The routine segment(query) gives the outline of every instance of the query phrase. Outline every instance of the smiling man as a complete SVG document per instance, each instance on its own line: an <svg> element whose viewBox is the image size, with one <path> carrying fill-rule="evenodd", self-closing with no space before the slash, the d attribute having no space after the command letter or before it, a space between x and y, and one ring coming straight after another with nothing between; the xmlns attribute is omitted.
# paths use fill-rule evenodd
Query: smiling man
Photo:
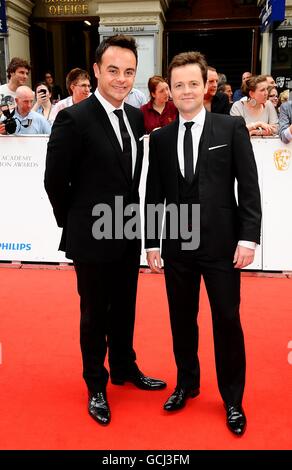
<svg viewBox="0 0 292 470"><path fill-rule="evenodd" d="M245 380L245 354L243 334L239 316L240 294L240 269L250 264L254 258L255 243L260 242L261 208L256 165L249 137L244 120L206 111L204 107L204 95L207 89L207 64L204 57L198 52L189 52L176 55L169 66L169 80L173 100L179 112L178 120L152 133L150 137L149 164L146 192L146 207L161 204L176 205L180 211L183 204L188 207L185 212L190 231L195 224L190 214L194 205L200 205L200 246L195 249L187 249L181 239L172 237L166 227L162 244L162 253L173 340L173 347L177 368L177 382L175 390L164 405L165 411L172 412L183 408L188 398L197 396L200 392L200 368L198 356L198 332L197 319L199 304L200 281L203 275L209 298L212 314L217 377L220 392L226 408L228 428L237 435L242 435L246 426L246 420L242 405ZM149 229L146 218L146 230L145 241L148 263L152 271L161 273L161 261L159 248L160 230L154 238L147 235L156 231ZM238 205L234 193L235 178L238 182Z"/></svg>
<svg viewBox="0 0 292 470"><path fill-rule="evenodd" d="M107 351L112 384L119 385L129 382L143 390L158 390L167 386L163 381L146 376L138 369L133 343L136 296L141 244L139 239L126 239L126 235L110 239L95 231L95 206L102 205L109 209L115 222L115 202L117 198L122 199L125 206L139 204L139 194L138 190L142 166L144 125L141 111L123 102L133 86L137 64L137 48L134 38L121 35L106 38L97 49L94 70L99 86L88 99L59 112L56 118L48 146L45 179L45 185L58 225L63 228L60 249L65 251L68 258L74 259L81 309L80 336L83 364L83 375L89 392L88 413L100 424L107 425L111 418L106 392L109 373L104 364Z"/></svg>
<svg viewBox="0 0 292 470"><path fill-rule="evenodd" d="M59 112L63 109L78 103L84 100L90 96L91 85L90 84L90 77L87 71L79 68L74 68L67 74L66 79L66 86L69 96L66 98L57 102L52 109L50 115L50 121L53 122Z"/></svg>
<svg viewBox="0 0 292 470"><path fill-rule="evenodd" d="M16 92L17 88L21 86L26 85L28 80L29 72L31 68L27 61L18 57L14 57L11 61L8 66L7 71L8 82L5 84L0 86L0 95L16 97Z"/></svg>

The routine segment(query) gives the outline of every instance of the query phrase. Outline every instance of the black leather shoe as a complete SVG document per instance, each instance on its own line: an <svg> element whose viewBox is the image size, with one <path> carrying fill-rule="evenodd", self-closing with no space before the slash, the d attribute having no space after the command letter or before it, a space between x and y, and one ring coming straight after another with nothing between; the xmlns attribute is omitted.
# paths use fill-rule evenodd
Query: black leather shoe
<svg viewBox="0 0 292 470"><path fill-rule="evenodd" d="M122 385L126 382L129 382L133 384L138 388L144 390L160 390L165 388L166 387L166 383L164 381L146 376L141 372L139 371L133 375L129 375L129 376L122 378L112 376L111 379L112 384L117 385Z"/></svg>
<svg viewBox="0 0 292 470"><path fill-rule="evenodd" d="M244 434L246 427L246 417L241 405L229 405L225 404L227 421L226 422L228 427L230 431L238 436L240 436Z"/></svg>
<svg viewBox="0 0 292 470"><path fill-rule="evenodd" d="M173 394L167 400L164 405L164 410L169 411L175 411L180 409L184 407L188 398L193 398L199 395L200 391L199 388L193 389L188 390L181 387L176 387Z"/></svg>
<svg viewBox="0 0 292 470"><path fill-rule="evenodd" d="M106 398L106 394L102 392L97 392L95 393L89 393L88 405L88 409L90 416L100 424L105 425L109 424L111 419L109 406Z"/></svg>

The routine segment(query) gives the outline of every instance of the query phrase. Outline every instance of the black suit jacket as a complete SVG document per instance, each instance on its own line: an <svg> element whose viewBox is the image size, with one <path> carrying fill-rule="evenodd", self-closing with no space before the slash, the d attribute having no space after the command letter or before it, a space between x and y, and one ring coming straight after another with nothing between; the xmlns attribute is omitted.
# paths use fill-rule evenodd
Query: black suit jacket
<svg viewBox="0 0 292 470"><path fill-rule="evenodd" d="M92 228L96 218L92 215L93 207L97 204L107 204L115 215L115 196L123 196L124 204L139 203L138 187L141 173L143 153L143 141L138 140L144 133L143 116L141 111L125 103L124 108L131 126L137 145L137 156L133 180L128 180L123 163L123 154L117 138L106 112L93 93L89 98L78 104L65 109L58 113L52 131L48 145L45 176L45 187L52 206L58 226L63 227L60 249L66 252L67 257L75 260L87 262L108 261L118 259L123 253L126 248L127 241L123 239L107 239L97 240L93 237ZM136 241L136 250L140 252L140 241Z"/></svg>
<svg viewBox="0 0 292 470"><path fill-rule="evenodd" d="M260 242L261 213L260 194L258 184L257 170L249 135L243 119L229 116L206 112L206 118L199 146L196 173L198 177L198 184L200 207L200 237L207 254L212 257L232 257L238 241L242 240ZM177 145L179 119L170 124L152 133L150 137L149 166L146 189L145 205L162 203L171 204L179 204L178 162ZM171 240L168 235L162 242L162 257L178 255L181 249L181 242L177 240ZM159 238L151 239L147 238L147 217L145 214L145 248L159 247ZM236 200L234 186L235 178L238 183L238 204Z"/></svg>

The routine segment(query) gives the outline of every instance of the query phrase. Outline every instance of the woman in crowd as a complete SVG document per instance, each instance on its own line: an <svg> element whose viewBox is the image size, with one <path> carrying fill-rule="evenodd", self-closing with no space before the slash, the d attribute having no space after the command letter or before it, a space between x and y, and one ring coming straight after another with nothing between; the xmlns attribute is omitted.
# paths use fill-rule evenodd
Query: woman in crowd
<svg viewBox="0 0 292 470"><path fill-rule="evenodd" d="M236 116L242 116L245 120L250 136L269 136L276 135L278 131L278 117L274 106L268 99L268 84L265 75L251 76L242 86L243 95L248 98L243 98L233 104L229 114Z"/></svg>
<svg viewBox="0 0 292 470"><path fill-rule="evenodd" d="M268 88L268 98L271 102L275 108L276 112L279 113L279 100L277 87L272 85L269 85Z"/></svg>
<svg viewBox="0 0 292 470"><path fill-rule="evenodd" d="M53 74L49 71L48 70L45 74L45 78L44 81L48 87L51 91L52 94L51 99L52 103L54 104L61 100L63 97L63 95L61 87L59 85L55 84Z"/></svg>
<svg viewBox="0 0 292 470"><path fill-rule="evenodd" d="M84 70L79 68L74 68L67 74L66 79L66 85L68 92L70 96L58 102L55 106L53 110L51 119L54 120L60 110L73 105L89 97L91 88L90 81L90 77L88 73Z"/></svg>
<svg viewBox="0 0 292 470"><path fill-rule="evenodd" d="M148 86L150 97L150 101L144 105L140 108L143 113L144 117L144 123L147 134L148 133L157 128L163 127L173 121L177 116L177 110L172 101L169 100L170 96L169 88L167 83L163 77L156 75L148 79Z"/></svg>
<svg viewBox="0 0 292 470"><path fill-rule="evenodd" d="M38 82L35 88L35 95L36 101L31 111L35 111L41 114L47 119L50 124L52 124L52 120L51 117L54 106L51 101L51 92L48 86L43 82Z"/></svg>

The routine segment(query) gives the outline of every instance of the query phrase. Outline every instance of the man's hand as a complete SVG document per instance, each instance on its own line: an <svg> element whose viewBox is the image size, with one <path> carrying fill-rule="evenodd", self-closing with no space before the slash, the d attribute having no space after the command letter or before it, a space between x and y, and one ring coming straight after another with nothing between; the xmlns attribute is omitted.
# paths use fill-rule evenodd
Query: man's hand
<svg viewBox="0 0 292 470"><path fill-rule="evenodd" d="M161 268L162 266L161 258L159 250L154 250L152 251L148 251L147 254L147 262L152 272L157 273L161 273L163 272Z"/></svg>
<svg viewBox="0 0 292 470"><path fill-rule="evenodd" d="M235 252L234 256L233 263L235 263L234 268L238 268L241 269L247 266L253 262L255 253L255 250L238 245Z"/></svg>
<svg viewBox="0 0 292 470"><path fill-rule="evenodd" d="M5 127L5 125L1 123L0 124L0 134L6 134Z"/></svg>

